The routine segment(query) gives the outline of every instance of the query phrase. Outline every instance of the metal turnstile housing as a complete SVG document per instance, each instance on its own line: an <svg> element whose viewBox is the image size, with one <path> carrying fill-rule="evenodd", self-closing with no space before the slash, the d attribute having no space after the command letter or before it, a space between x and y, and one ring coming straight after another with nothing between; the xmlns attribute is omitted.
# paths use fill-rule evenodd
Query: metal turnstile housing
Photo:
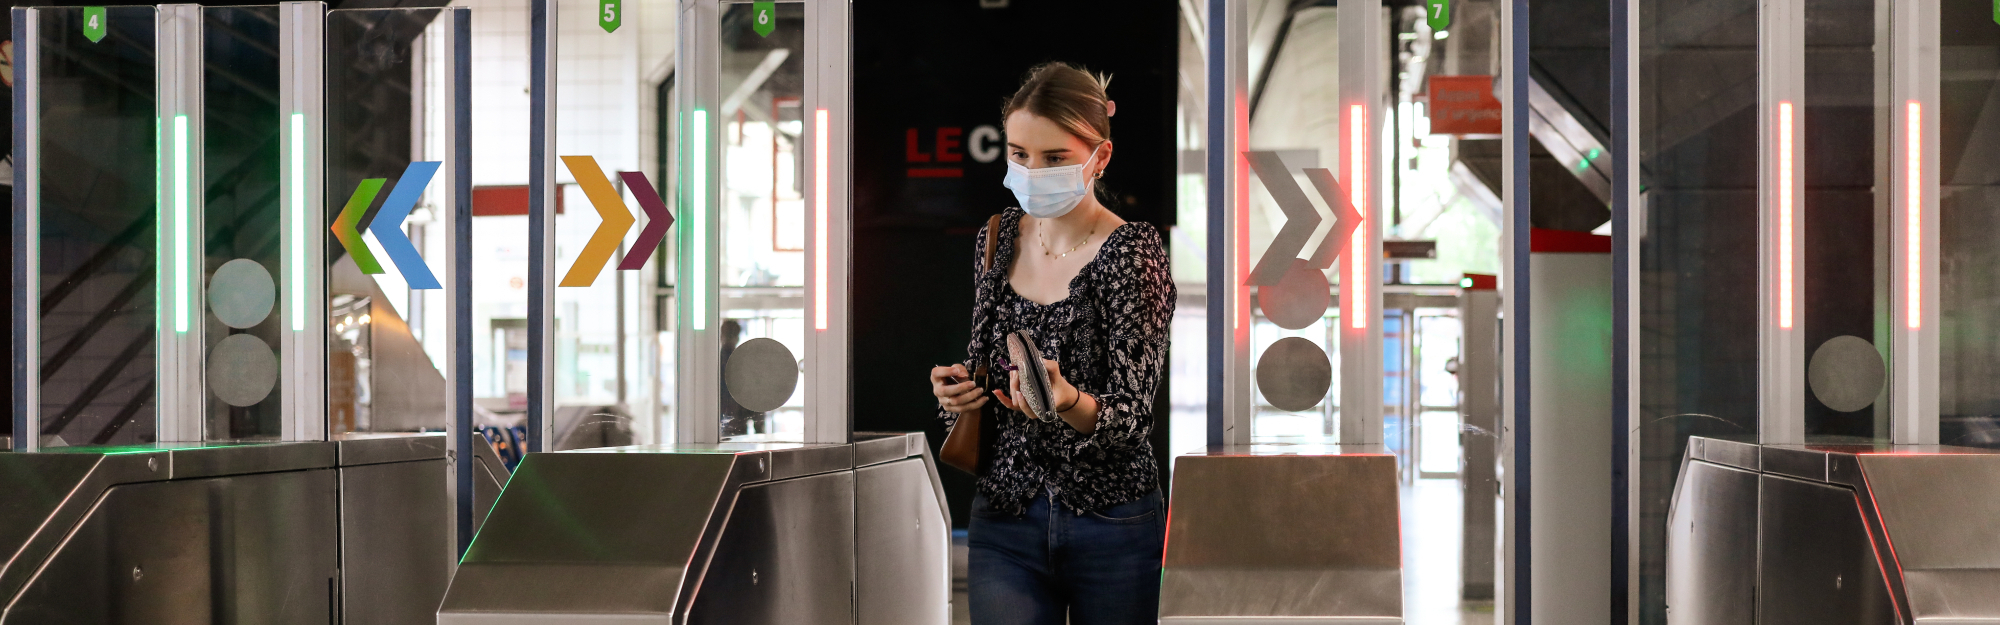
<svg viewBox="0 0 2000 625"><path fill-rule="evenodd" d="M921 624L949 622L949 517L924 435L914 434L857 434L852 444L744 443L622 447L528 454L461 563L436 619L440 625L535 623Z"/></svg>
<svg viewBox="0 0 2000 625"><path fill-rule="evenodd" d="M429 623L450 576L449 501L444 496L444 437L440 434L411 435L355 435L328 442L160 443L139 446L59 448L38 453L0 453L0 488L10 495L0 514L0 623ZM488 503L498 495L500 483L483 475L474 488ZM506 475L489 449L476 455L489 474Z"/></svg>
<svg viewBox="0 0 2000 625"><path fill-rule="evenodd" d="M1178 457L1174 470L1161 593L1160 622L1180 625L1289 623L1400 624L1403 615L1397 460L1380 446L1244 445L1211 447L1207 451Z"/></svg>
<svg viewBox="0 0 2000 625"><path fill-rule="evenodd" d="M1672 625L1830 623L2000 623L2000 507L2000 451L1932 445L1764 445L1691 437L1667 522L1667 618Z"/></svg>

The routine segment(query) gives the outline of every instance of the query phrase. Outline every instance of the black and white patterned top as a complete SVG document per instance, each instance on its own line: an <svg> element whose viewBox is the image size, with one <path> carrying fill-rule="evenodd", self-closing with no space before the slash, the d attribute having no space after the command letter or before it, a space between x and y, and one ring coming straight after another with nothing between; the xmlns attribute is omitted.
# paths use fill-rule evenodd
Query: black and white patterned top
<svg viewBox="0 0 2000 625"><path fill-rule="evenodd" d="M1010 207L1002 215L992 268L980 274L977 267L984 256L985 228L978 234L974 257L976 288L968 369L984 361L994 373L992 387L1005 388L1007 378L1000 364L1008 332L1031 329L1043 357L1056 360L1065 379L1099 403L1099 418L1094 432L1084 435L1062 421L1046 422L1003 407L991 399L983 410L997 425L990 470L978 480L978 489L995 511L1019 515L1040 492L1060 493L1062 502L1079 514L1135 500L1158 487L1158 470L1148 438L1153 426L1153 402L1163 372L1176 293L1159 231L1149 224L1127 223L1110 232L1098 252L1075 276L1064 299L1042 306L1018 294L1008 283L1023 211ZM940 411L948 428L957 420L954 413Z"/></svg>

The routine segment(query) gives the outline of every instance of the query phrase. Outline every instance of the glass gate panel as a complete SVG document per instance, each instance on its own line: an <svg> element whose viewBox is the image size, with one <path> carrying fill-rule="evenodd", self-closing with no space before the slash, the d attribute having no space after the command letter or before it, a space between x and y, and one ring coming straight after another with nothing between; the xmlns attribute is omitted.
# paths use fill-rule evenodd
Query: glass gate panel
<svg viewBox="0 0 2000 625"><path fill-rule="evenodd" d="M1754 441L1758 431L1759 217L1758 1L1738 0L1692 3L1669 0L1638 1L1636 138L1639 150L1640 209L1634 216L1634 231L1642 231L1637 258L1639 409L1634 419L1640 494L1633 520L1638 526L1639 622L1665 624L1665 543L1668 506L1688 437L1696 435Z"/></svg>
<svg viewBox="0 0 2000 625"><path fill-rule="evenodd" d="M282 316L277 305L279 277L283 275L279 202L281 167L279 140L284 125L279 104L279 9L275 6L203 7L202 73L203 225L205 240L203 339L209 362L206 434L211 440L270 439L281 437L284 385L274 383L283 376Z"/></svg>
<svg viewBox="0 0 2000 625"><path fill-rule="evenodd" d="M756 3L722 3L718 39L719 106L721 195L718 212L722 360L720 410L721 441L805 441L805 387L800 381L805 351L807 263L805 87L807 35L805 5L799 2L777 2L774 15L760 11Z"/></svg>
<svg viewBox="0 0 2000 625"><path fill-rule="evenodd" d="M1252 266L1261 266L1273 248L1299 248L1281 280L1260 280L1260 285L1241 287L1252 292L1250 342L1251 438L1256 441L1318 444L1333 443L1338 438L1341 403L1341 307L1333 292L1343 282L1339 263L1321 263L1316 253L1325 237L1336 236L1327 224L1320 225L1305 242L1280 240L1289 223L1334 215L1305 169L1329 169L1344 184L1353 178L1339 167L1345 153L1338 60L1342 51L1338 7L1320 6L1299 10L1280 27L1287 31L1276 36L1287 41L1280 55L1252 62L1269 68L1251 67L1251 75L1266 73L1264 90L1248 104L1245 143L1252 155L1245 176L1247 200L1246 230L1248 259ZM1276 372L1306 370L1322 364L1328 373L1323 389L1316 385L1303 392ZM1283 204L1305 200L1310 216L1293 215L1294 208Z"/></svg>
<svg viewBox="0 0 2000 625"><path fill-rule="evenodd" d="M1889 435L1886 364L1889 348L1889 220L1892 215L1889 187L1887 80L1877 80L1886 60L1886 41L1877 43L1877 32L1885 32L1887 16L1875 0L1805 0L1803 97L1796 126L1803 140L1795 167L1805 186L1798 208L1804 294L1801 319L1805 350L1804 429L1806 440L1818 442L1886 442Z"/></svg>
<svg viewBox="0 0 2000 625"><path fill-rule="evenodd" d="M1942 2L1939 18L1940 52L1938 104L1939 158L1937 163L1940 243L1939 438L1940 444L2000 447L2000 248L1992 244L2000 234L2000 25L1994 22L1986 4L1970 2Z"/></svg>
<svg viewBox="0 0 2000 625"><path fill-rule="evenodd" d="M325 30L326 222L317 226L326 238L328 433L440 431L446 427L444 300L444 235L442 217L451 173L440 168L449 147L426 136L423 123L443 117L433 112L445 103L437 73L450 71L449 56L430 49L424 42L448 26L441 9L357 9L328 11Z"/></svg>
<svg viewBox="0 0 2000 625"><path fill-rule="evenodd" d="M553 219L555 285L546 369L551 381L554 412L547 416L552 434L547 448L557 450L658 443L671 439L661 394L673 389L660 383L660 330L656 293L668 223L662 194L670 189L642 157L642 112L630 103L639 98L635 85L624 79L655 68L632 56L642 33L637 13L626 19L592 1L550 2L555 32L553 108L556 212ZM605 19L621 20L624 25L607 29Z"/></svg>
<svg viewBox="0 0 2000 625"><path fill-rule="evenodd" d="M159 283L158 246L175 240L160 231L156 183L161 173L160 133L171 131L156 110L156 9L139 7L37 9L39 25L34 53L39 123L37 198L39 229L34 231L39 259L37 325L39 360L29 383L38 386L40 445L53 446L149 443L156 437L156 322L187 313L193 299L185 285Z"/></svg>

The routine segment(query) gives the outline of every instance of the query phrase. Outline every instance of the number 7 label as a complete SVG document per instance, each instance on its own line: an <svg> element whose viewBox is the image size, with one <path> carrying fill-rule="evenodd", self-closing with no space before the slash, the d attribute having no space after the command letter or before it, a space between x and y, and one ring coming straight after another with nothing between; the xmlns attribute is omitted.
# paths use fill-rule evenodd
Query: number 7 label
<svg viewBox="0 0 2000 625"><path fill-rule="evenodd" d="M1450 4L1449 0L1425 0L1428 6L1427 21L1430 28L1434 31L1444 30L1449 27L1451 17Z"/></svg>

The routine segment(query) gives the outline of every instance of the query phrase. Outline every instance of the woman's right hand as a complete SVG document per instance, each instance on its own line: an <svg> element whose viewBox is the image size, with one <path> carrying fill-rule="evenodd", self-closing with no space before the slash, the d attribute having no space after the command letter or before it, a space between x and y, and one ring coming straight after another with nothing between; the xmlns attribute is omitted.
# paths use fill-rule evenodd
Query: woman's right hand
<svg viewBox="0 0 2000 625"><path fill-rule="evenodd" d="M956 364L948 366L939 366L932 369L930 376L933 393L937 398L940 406L947 411L960 414L981 408L988 402L989 398L985 390L969 379L972 377L963 365Z"/></svg>

